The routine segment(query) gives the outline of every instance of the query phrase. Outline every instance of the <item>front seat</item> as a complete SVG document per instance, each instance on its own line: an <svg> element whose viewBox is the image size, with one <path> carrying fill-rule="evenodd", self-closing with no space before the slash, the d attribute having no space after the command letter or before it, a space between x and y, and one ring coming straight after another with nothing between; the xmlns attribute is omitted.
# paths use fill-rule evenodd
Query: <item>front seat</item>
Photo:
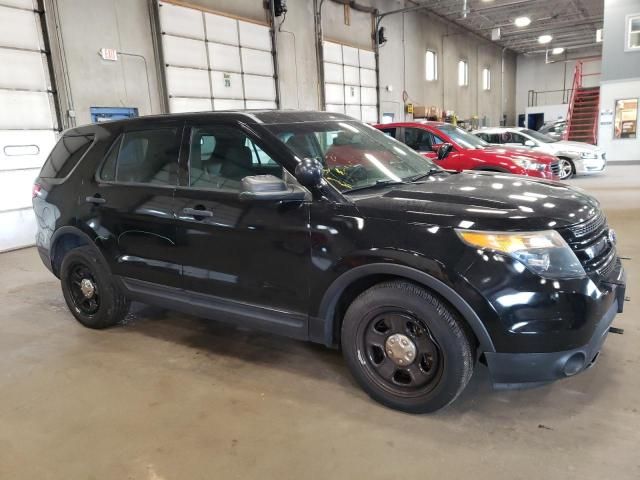
<svg viewBox="0 0 640 480"><path fill-rule="evenodd" d="M225 178L228 179L240 181L245 177L253 174L252 154L250 148L246 146L234 146L228 148L221 169L220 175Z"/></svg>

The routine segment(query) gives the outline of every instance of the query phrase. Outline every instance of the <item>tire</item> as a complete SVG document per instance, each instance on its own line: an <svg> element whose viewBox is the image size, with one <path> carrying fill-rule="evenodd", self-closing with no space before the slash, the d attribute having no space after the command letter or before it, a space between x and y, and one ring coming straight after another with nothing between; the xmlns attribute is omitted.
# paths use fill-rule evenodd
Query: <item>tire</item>
<svg viewBox="0 0 640 480"><path fill-rule="evenodd" d="M570 178L574 175L575 169L573 163L569 159L563 158L559 158L559 180L566 180Z"/></svg>
<svg viewBox="0 0 640 480"><path fill-rule="evenodd" d="M85 246L70 250L63 258L60 271L60 278L63 294L69 310L81 324L89 328L102 329L110 327L123 321L129 309L130 303L113 279L101 256L91 247ZM81 288L85 279L91 283L85 285L85 292ZM88 298L87 294L92 294Z"/></svg>
<svg viewBox="0 0 640 480"><path fill-rule="evenodd" d="M376 401L388 407L410 413L429 413L442 408L453 402L464 389L472 376L474 364L474 348L466 326L456 313L436 294L409 282L397 280L381 283L370 288L358 296L347 309L341 329L341 347L348 367L360 386Z"/></svg>

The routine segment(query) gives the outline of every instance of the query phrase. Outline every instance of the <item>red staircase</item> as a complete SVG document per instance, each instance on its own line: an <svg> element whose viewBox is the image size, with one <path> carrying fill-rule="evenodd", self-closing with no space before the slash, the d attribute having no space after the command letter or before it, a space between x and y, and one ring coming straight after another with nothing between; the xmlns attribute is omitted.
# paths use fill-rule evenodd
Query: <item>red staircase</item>
<svg viewBox="0 0 640 480"><path fill-rule="evenodd" d="M563 139L588 143L593 144L597 144L597 135L599 104L600 87L583 87L583 78L587 76L600 75L600 72L587 74L583 73L583 61L577 61L575 68L573 85L567 118L567 127L564 133Z"/></svg>

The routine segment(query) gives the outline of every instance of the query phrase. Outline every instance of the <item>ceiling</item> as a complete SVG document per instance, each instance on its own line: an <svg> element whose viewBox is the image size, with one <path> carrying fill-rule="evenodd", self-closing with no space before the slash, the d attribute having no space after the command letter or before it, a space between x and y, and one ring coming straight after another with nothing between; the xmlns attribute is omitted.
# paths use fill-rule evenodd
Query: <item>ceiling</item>
<svg viewBox="0 0 640 480"><path fill-rule="evenodd" d="M501 31L501 39L494 42L520 53L543 53L547 48L564 47L569 54L572 50L601 48L601 44L596 42L596 30L603 26L604 0L414 0L415 5L423 5L426 10L445 18L489 39L493 28L499 27ZM531 19L530 25L521 28L514 25L514 19L524 15ZM538 36L548 33L554 37L551 43L544 45L538 44Z"/></svg>

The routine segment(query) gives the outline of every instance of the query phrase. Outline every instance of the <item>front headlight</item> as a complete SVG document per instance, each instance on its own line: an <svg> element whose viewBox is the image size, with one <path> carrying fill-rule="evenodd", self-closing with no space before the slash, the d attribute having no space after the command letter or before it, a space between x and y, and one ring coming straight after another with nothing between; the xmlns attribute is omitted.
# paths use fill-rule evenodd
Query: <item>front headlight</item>
<svg viewBox="0 0 640 480"><path fill-rule="evenodd" d="M580 153L580 157L583 159L596 159L598 158L598 154L594 152L586 151Z"/></svg>
<svg viewBox="0 0 640 480"><path fill-rule="evenodd" d="M519 156L515 156L511 158L513 162L526 170L536 170L541 171L545 169L545 164L536 162L531 159L527 157Z"/></svg>
<svg viewBox="0 0 640 480"><path fill-rule="evenodd" d="M586 275L583 268L576 256L558 232L551 230L535 232L493 232L456 229L456 233L465 243L476 248L488 249L505 254L519 261L532 271L542 277L555 279L580 277Z"/></svg>

